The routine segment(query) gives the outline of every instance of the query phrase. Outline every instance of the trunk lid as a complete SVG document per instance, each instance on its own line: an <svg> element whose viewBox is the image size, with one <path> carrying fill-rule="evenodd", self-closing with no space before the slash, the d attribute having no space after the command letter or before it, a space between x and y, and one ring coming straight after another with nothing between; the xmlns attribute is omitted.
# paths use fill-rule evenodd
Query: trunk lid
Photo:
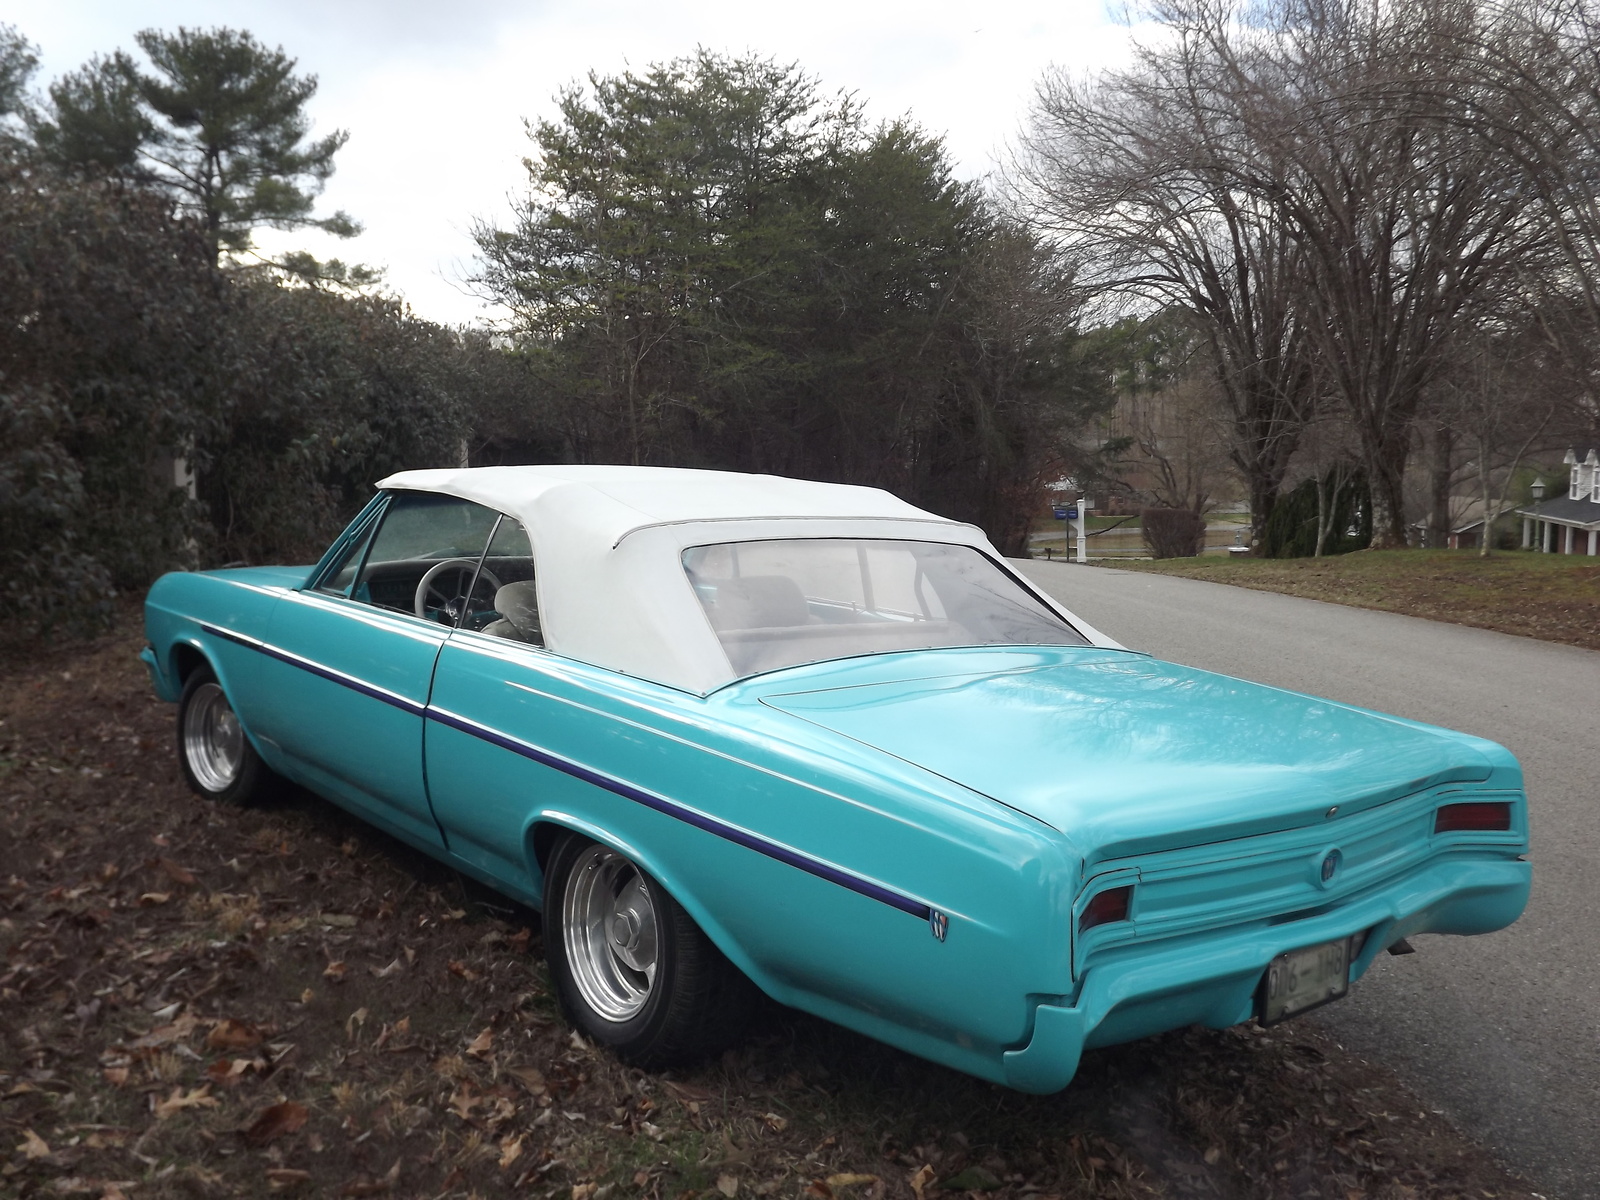
<svg viewBox="0 0 1600 1200"><path fill-rule="evenodd" d="M927 769L1064 832L1092 861L1301 828L1368 809L1439 784L1488 780L1494 766L1477 739L1409 721L1124 652L1085 650L1054 663L1007 670L784 691L778 679L761 700L773 708Z"/></svg>

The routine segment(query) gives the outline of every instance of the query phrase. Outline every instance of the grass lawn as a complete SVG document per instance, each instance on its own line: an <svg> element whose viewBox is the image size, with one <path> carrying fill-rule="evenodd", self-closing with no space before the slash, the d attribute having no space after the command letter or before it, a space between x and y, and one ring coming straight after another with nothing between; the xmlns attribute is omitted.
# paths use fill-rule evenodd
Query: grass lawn
<svg viewBox="0 0 1600 1200"><path fill-rule="evenodd" d="M1323 559L1238 559L1214 557L1152 561L1121 560L1105 564L1124 569L1147 570L1458 623L1600 650L1600 558L1501 551L1484 560L1474 551L1402 550L1361 552Z"/></svg>

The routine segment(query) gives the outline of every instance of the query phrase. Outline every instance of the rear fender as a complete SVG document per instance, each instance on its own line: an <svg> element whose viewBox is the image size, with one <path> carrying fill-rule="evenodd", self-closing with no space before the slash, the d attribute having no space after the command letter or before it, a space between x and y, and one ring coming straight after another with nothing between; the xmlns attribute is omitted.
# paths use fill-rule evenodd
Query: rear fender
<svg viewBox="0 0 1600 1200"><path fill-rule="evenodd" d="M535 893L542 898L544 887L544 865L560 833L577 833L624 855L664 887L676 902L680 904L717 948L749 979L764 992L781 1003L795 1004L792 989L781 984L756 965L745 949L711 913L695 894L645 847L635 844L578 814L564 811L542 810L532 817L524 833L525 854Z"/></svg>

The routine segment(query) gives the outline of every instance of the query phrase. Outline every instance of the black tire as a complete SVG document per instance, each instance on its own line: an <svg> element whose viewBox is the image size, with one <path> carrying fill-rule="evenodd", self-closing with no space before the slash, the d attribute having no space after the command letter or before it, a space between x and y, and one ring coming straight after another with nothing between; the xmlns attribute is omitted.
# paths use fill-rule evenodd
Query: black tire
<svg viewBox="0 0 1600 1200"><path fill-rule="evenodd" d="M680 905L653 879L625 857L589 839L568 832L554 845L545 869L543 923L545 953L561 1008L571 1024L630 1064L654 1070L689 1064L720 1052L740 1037L754 1008L756 989L707 937ZM654 973L650 978L622 960L631 951L618 940L615 926L608 928L604 947L596 949L582 922L569 920L572 913L584 910L585 896L609 896L623 906L617 911L638 935L627 905L646 900L654 918ZM590 921L589 935L598 928Z"/></svg>
<svg viewBox="0 0 1600 1200"><path fill-rule="evenodd" d="M252 746L210 667L197 667L187 678L178 703L176 741L179 764L188 786L201 797L218 802L245 805L261 802L272 775Z"/></svg>

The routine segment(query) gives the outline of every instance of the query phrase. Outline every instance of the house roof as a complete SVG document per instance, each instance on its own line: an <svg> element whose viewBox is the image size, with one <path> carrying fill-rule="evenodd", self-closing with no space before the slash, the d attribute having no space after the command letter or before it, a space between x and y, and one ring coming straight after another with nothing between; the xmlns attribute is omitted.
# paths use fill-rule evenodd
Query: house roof
<svg viewBox="0 0 1600 1200"><path fill-rule="evenodd" d="M1589 499L1574 500L1564 496L1558 498L1548 499L1536 505L1517 509L1519 515L1566 525L1572 525L1587 528L1600 528L1600 503Z"/></svg>

